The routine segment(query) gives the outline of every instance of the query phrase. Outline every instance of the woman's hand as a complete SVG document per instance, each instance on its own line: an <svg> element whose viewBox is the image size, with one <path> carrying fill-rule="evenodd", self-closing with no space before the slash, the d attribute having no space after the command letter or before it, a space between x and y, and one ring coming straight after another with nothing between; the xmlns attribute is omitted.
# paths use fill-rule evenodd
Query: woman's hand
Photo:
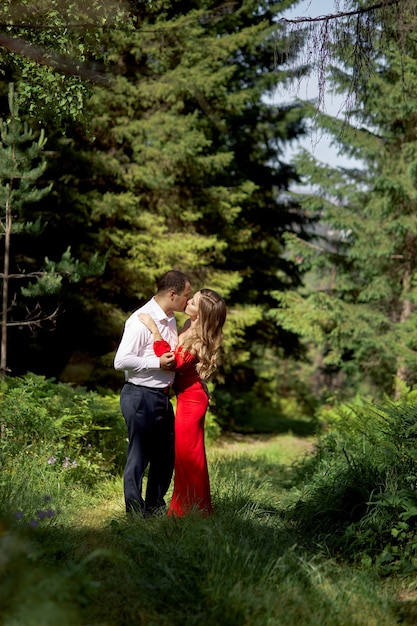
<svg viewBox="0 0 417 626"><path fill-rule="evenodd" d="M146 326L151 333L155 336L156 333L159 334L159 332L155 322L153 319L149 314L145 313L139 313L138 316L139 320Z"/></svg>

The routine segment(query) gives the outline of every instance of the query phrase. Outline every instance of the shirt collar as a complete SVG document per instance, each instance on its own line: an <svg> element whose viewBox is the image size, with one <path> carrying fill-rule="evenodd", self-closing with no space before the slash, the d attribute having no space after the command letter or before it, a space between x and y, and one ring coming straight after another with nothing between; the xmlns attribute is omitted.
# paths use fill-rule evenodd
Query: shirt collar
<svg viewBox="0 0 417 626"><path fill-rule="evenodd" d="M152 297L151 301L152 305L152 307L155 312L156 319L160 321L166 320L169 322L176 318L174 316L173 314L169 315L166 314L157 302L156 303L155 297Z"/></svg>

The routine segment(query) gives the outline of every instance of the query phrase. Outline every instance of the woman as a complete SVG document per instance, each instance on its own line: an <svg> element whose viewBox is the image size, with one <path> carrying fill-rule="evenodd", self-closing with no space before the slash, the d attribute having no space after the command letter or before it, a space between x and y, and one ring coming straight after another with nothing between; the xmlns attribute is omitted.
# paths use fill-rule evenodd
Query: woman
<svg viewBox="0 0 417 626"><path fill-rule="evenodd" d="M206 515L213 513L211 500L209 479L204 440L204 422L209 400L205 381L215 369L217 354L223 337L222 330L226 317L226 307L222 298L212 289L201 289L188 301L184 312L190 316L179 335L179 342L174 352L176 359L174 389L177 396L177 404L175 420L175 467L173 495L167 515L182 516L193 510L200 510ZM157 357L172 350L169 344L163 340L152 317L147 314L138 314L139 318L153 334L154 348Z"/></svg>

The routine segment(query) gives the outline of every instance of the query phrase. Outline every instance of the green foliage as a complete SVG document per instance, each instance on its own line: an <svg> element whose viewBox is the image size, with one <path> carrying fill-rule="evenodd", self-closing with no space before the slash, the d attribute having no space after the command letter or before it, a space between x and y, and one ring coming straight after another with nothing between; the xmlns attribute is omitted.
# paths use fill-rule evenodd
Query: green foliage
<svg viewBox="0 0 417 626"><path fill-rule="evenodd" d="M42 547L34 534L27 530L16 530L8 519L4 526L4 519L0 536L0 547L2 558L0 569L0 618L3 624L21 624L27 626L36 626L40 624L52 626L58 622L64 626L73 626L80 623L81 615L80 608L93 597L94 586L88 574L87 565L68 562L64 568L57 558L56 563L46 563L41 561Z"/></svg>
<svg viewBox="0 0 417 626"><path fill-rule="evenodd" d="M93 487L104 474L120 471L125 462L126 440L125 428L120 412L118 396L100 396L95 392L90 392L62 383L56 383L43 377L29 374L23 378L8 378L2 383L1 412L0 463L2 467L0 501L19 508L23 502L28 502L28 493L33 490L33 484L42 476L44 492L51 495L59 492L61 484L76 484L84 487ZM20 489L16 489L16 479L20 484Z"/></svg>
<svg viewBox="0 0 417 626"><path fill-rule="evenodd" d="M260 433L265 432L274 433L290 431L301 435L314 432L315 426L314 418L317 407L317 400L312 392L308 379L312 377L313 366L306 365L304 376L300 376L300 361L285 356L282 350L278 350L274 347L266 348L261 344L255 343L251 345L251 352L237 350L234 342L238 337L239 325L235 333L229 326L230 339L233 350L233 359L226 363L224 368L227 372L230 367L235 375L224 382L221 377L217 377L211 405L217 422L225 430Z"/></svg>
<svg viewBox="0 0 417 626"><path fill-rule="evenodd" d="M46 258L43 270L37 280L26 287L21 288L22 296L35 298L55 294L61 289L64 279L68 280L73 283L78 283L86 278L103 273L106 261L104 256L99 258L97 253L92 255L87 262L81 262L71 256L71 250L69 246L57 263Z"/></svg>
<svg viewBox="0 0 417 626"><path fill-rule="evenodd" d="M35 216L44 216L47 225L36 246L30 246L30 258L38 260L40 248L54 264L65 249L84 263L94 254L108 259L103 274L73 285L55 276L57 287L61 281L61 315L57 322L58 361L53 339L43 333L25 342L29 370L67 379L73 362L84 354L85 364L77 369L82 385L117 387L117 378L108 372L127 315L155 292L156 279L173 266L189 273L194 291L206 285L218 290L227 300L228 312L222 365L212 382L226 386L237 384L237 365L254 378L253 364L262 362L251 350L280 349L292 354L298 339L264 318L272 302L271 291L276 288L291 289L300 281L297 267L285 257L284 232L303 229L306 218L285 193L297 173L283 162L284 145L303 132L303 106L278 106L270 97L279 82L286 83L291 73L284 64L295 49L287 47L286 36L277 23L279 12L291 4L246 0L237 9L208 7L205 2L130 4L131 17L98 35L114 78L110 86L95 86L79 123L66 125L66 136L48 119L48 169L45 177L54 184L52 196L36 206ZM51 279L37 284L38 293L50 294ZM16 374L23 373L21 362L10 364ZM19 354L22 339L14 338L15 354ZM276 52L280 71L270 66ZM21 255L29 256L26 245L22 242Z"/></svg>
<svg viewBox="0 0 417 626"><path fill-rule="evenodd" d="M397 29L381 28L386 12L376 13L374 28L375 38L368 50L371 70L367 79L367 87L356 92L353 106L344 120L311 111L316 129L330 133L341 154L358 159L357 166L336 169L318 161L303 150L296 162L300 175L310 189L295 195L301 205L316 221L313 241L307 242L302 234L290 233L287 238L289 256L305 274L304 287L295 294L276 293L278 305L272 315L277 322L304 339L312 359L321 352L320 365L328 384L322 385L323 397L335 392L342 399L366 392L379 399L385 394L399 398L399 389L392 384L394 379L413 385L416 379L417 324L415 282L416 266L416 191L414 167L416 148L414 121L416 110L414 94L416 68L415 57L416 42L412 27L399 39ZM347 98L358 71L353 43L358 32L356 23L347 27L347 37L332 42L331 51L338 63L328 68L328 80L335 91Z"/></svg>
<svg viewBox="0 0 417 626"><path fill-rule="evenodd" d="M35 0L3 0L0 9L1 34L0 63L1 73L16 82L22 105L30 116L44 123L53 121L63 127L72 119L82 119L85 102L91 94L91 82L111 83L105 67L106 53L103 49L103 31L107 28L123 27L128 29L130 24L125 3L114 0L95 0L88 3L78 0L69 3L62 0L39 1Z"/></svg>
<svg viewBox="0 0 417 626"><path fill-rule="evenodd" d="M8 378L0 384L0 550L0 622L34 625L42 623L48 626L59 622L68 626L80 623L82 609L91 599L96 587L89 574L87 563L74 562L70 554L65 554L65 541L57 540L55 553L49 552L48 539L60 526L62 510L66 510L77 492L90 494L112 473L120 471L125 459L126 437L125 426L121 417L118 396L100 396L96 393L49 380L44 377L29 374L23 378Z"/></svg>
<svg viewBox="0 0 417 626"><path fill-rule="evenodd" d="M66 626L77 626L84 623L117 626L142 623L163 626L191 626L197 622L203 626L245 624L292 626L299 623L311 626L390 626L399 620L399 612L393 597L395 586L385 588L369 569L361 570L330 559L310 544L309 549L297 544L297 536L283 518L283 500L290 490L291 463L300 453L300 440L282 440L242 442L208 449L211 479L216 515L205 519L196 514L180 519L161 517L145 520L138 516L126 517L122 512L122 482L104 481L96 496L65 490L57 513L55 500L39 503L40 512L53 511L52 517L43 517L35 528L31 526L24 505L19 512L25 514L19 519L3 516L0 537L2 559L0 567L0 620L25 624L53 624L58 620Z"/></svg>
<svg viewBox="0 0 417 626"><path fill-rule="evenodd" d="M378 405L362 401L353 405L345 405L324 414L329 432L318 443L316 455L306 463L300 475L303 481L299 500L289 512L289 518L297 523L300 532L304 533L307 539L322 544L333 554L341 558L366 563L374 563L382 573L415 571L417 567L417 539L415 529L417 514L416 486L417 482L417 428L415 394L410 393L401 402Z"/></svg>
<svg viewBox="0 0 417 626"><path fill-rule="evenodd" d="M35 186L47 167L44 152L46 140L43 129L35 141L35 134L19 116L18 99L15 94L13 85L10 85L9 98L10 116L8 120L0 122L1 133L0 156L0 203L6 217L4 229L7 237L8 227L14 235L38 236L46 229L39 215L34 221L25 221L25 209L27 204L38 202L50 193L52 186L41 188ZM45 258L43 270L33 272L25 270L19 258L19 278L34 282L21 289L22 296L36 296L54 293L61 288L63 276L75 283L92 274L101 273L104 269L104 261L94 254L86 264L72 258L69 246L58 263ZM10 264L10 250L4 253L4 263Z"/></svg>
<svg viewBox="0 0 417 626"><path fill-rule="evenodd" d="M1 152L0 165L0 203L4 212L7 201L13 205L13 209L20 216L23 204L38 201L50 192L51 187L41 189L36 187L35 184L43 173L46 167L46 163L43 153L46 141L44 131L40 132L36 141L34 131L24 122L20 119L18 104L13 85L9 87L9 103L10 115L8 119L0 121Z"/></svg>
<svg viewBox="0 0 417 626"><path fill-rule="evenodd" d="M106 258L105 252L100 259L97 253L91 255L87 261L82 262L72 258L69 246L58 262L51 261L48 257L44 258L42 270L40 260L37 266L38 252L35 259L31 256L28 244L32 237L40 238L46 229L46 225L40 215L35 216L31 212L28 220L28 205L38 203L50 193L52 185L39 187L39 180L45 174L46 164L44 150L46 139L43 131L39 132L39 137L35 141L35 134L20 117L18 100L12 83L9 88L9 101L10 115L8 119L0 121L0 211L3 216L2 227L4 238L3 253L0 257L2 264L2 301L4 306L1 316L2 329L1 366L3 374L8 368L7 340L6 329L15 325L32 327L41 326L43 322L55 321L57 313L57 298L53 302L53 308L47 298L62 290L64 280L71 282L79 282L87 277L103 272ZM45 297L47 303L43 309L38 300L31 311L25 301L26 297L39 298ZM12 286L17 279L21 292ZM16 241L20 239L23 243L22 251Z"/></svg>

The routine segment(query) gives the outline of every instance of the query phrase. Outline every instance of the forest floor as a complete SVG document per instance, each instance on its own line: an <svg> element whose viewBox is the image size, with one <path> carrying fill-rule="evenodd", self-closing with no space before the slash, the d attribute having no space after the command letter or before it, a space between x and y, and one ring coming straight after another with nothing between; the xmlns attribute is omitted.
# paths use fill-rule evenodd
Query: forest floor
<svg viewBox="0 0 417 626"><path fill-rule="evenodd" d="M351 565L327 556L323 547L297 545L297 539L285 525L282 515L288 498L292 499L291 467L305 456L314 453L315 439L291 434L233 434L225 435L207 450L216 515L209 519L195 518L174 520L164 517L147 522L141 519L127 520L124 512L122 478L103 485L103 492L91 500L77 506L74 518L68 520L68 530L77 526L76 561L89 561L89 572L100 586L99 599L83 611L81 626L201 626L315 626L417 626L417 579L381 578L372 569Z"/></svg>

